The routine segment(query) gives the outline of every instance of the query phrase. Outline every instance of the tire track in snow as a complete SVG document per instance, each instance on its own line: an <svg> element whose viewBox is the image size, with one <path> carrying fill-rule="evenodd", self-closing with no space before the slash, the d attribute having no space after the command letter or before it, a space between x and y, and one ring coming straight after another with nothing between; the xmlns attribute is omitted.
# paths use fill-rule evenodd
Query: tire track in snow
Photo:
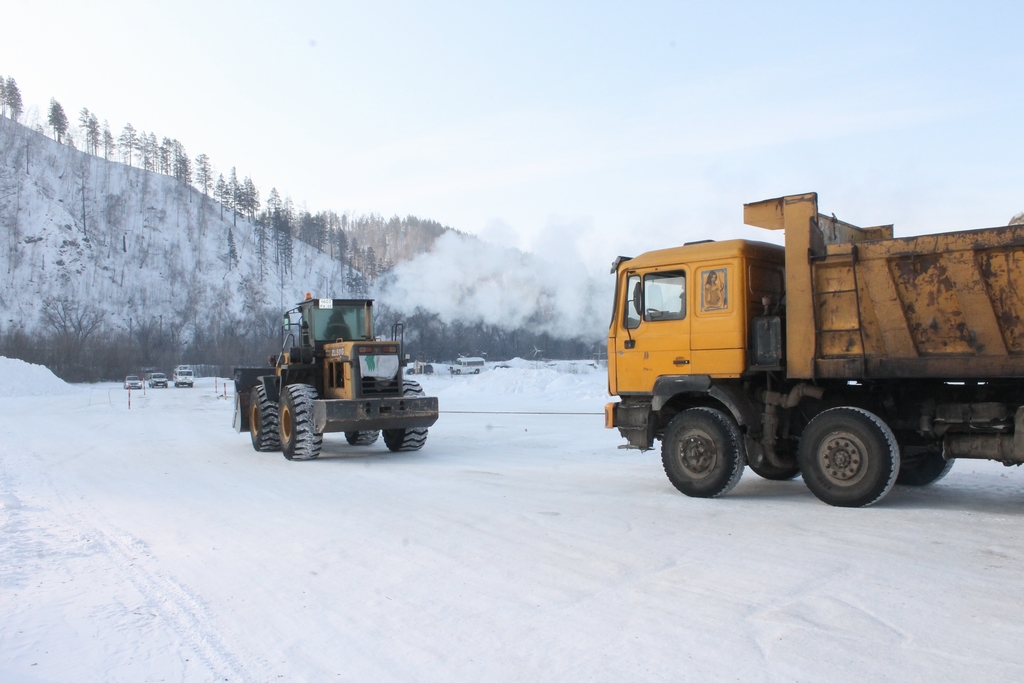
<svg viewBox="0 0 1024 683"><path fill-rule="evenodd" d="M108 531L89 525L92 538L101 544L112 561L146 601L146 606L168 626L218 680L231 681L249 681L257 679L238 658L220 635L215 619L199 597L164 571L157 567L145 542L113 526Z"/></svg>
<svg viewBox="0 0 1024 683"><path fill-rule="evenodd" d="M199 596L162 569L145 542L112 524L104 523L102 528L88 520L80 501L73 505L68 504L69 494L60 487L44 466L36 469L45 486L50 489L61 509L55 512L62 518L62 527L73 527L79 539L89 543L89 553L100 555L143 597L147 609L161 620L178 639L177 648L183 660L194 658L206 668L202 680L251 681L260 679L246 667L221 636L216 620ZM30 456L43 464L43 459L33 451ZM247 661L257 661L250 656Z"/></svg>

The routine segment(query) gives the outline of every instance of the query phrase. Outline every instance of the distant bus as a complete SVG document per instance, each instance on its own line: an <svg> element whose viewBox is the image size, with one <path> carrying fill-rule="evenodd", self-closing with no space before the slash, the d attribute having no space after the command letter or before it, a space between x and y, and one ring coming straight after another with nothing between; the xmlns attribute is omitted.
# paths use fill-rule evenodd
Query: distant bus
<svg viewBox="0 0 1024 683"><path fill-rule="evenodd" d="M478 357L458 357L455 362L455 366L451 368L452 374L463 374L463 369L468 374L479 374L481 369L485 364L485 359Z"/></svg>

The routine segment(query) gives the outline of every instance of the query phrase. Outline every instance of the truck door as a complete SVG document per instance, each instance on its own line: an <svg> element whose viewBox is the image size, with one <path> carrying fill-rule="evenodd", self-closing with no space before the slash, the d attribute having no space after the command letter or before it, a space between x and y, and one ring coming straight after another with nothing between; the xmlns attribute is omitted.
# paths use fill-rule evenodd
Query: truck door
<svg viewBox="0 0 1024 683"><path fill-rule="evenodd" d="M625 298L619 332L616 336L616 349L617 387L619 393L650 393L657 378L664 375L690 374L690 317L688 313L687 269L642 273L629 273L624 294Z"/></svg>

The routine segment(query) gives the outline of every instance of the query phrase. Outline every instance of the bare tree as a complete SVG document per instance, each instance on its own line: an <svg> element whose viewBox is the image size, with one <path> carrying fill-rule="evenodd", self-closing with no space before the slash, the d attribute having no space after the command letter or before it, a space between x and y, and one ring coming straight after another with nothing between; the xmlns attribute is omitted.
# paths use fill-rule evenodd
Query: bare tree
<svg viewBox="0 0 1024 683"><path fill-rule="evenodd" d="M70 343L73 350L80 350L85 341L99 328L103 321L104 315L103 311L91 305L81 305L77 302L62 298L46 297L43 302L41 313L43 322L62 341Z"/></svg>

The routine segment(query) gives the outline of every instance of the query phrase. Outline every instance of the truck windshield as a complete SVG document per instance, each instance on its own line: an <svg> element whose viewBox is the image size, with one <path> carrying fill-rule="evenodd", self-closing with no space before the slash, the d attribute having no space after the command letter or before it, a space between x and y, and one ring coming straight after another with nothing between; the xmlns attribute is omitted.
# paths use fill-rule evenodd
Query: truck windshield
<svg viewBox="0 0 1024 683"><path fill-rule="evenodd" d="M366 328L366 310L364 306L352 306L336 305L331 309L309 308L311 333L315 341L355 340L360 341L369 339Z"/></svg>

